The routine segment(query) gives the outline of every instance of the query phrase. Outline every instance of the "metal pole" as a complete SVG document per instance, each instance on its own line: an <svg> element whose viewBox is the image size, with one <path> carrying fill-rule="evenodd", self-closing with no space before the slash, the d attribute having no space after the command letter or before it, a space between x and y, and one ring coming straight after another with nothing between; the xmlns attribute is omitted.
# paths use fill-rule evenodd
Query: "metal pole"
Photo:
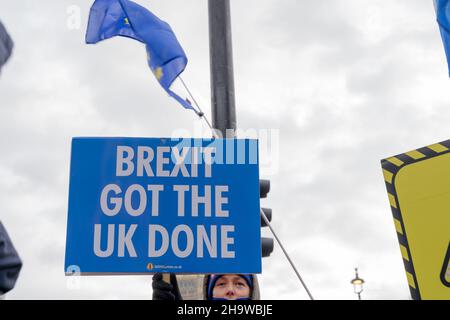
<svg viewBox="0 0 450 320"><path fill-rule="evenodd" d="M209 24L210 56L211 89L212 105L212 126L220 132L224 138L235 138L236 122L235 99L233 67L230 4L230 0L208 0Z"/></svg>
<svg viewBox="0 0 450 320"><path fill-rule="evenodd" d="M298 278L306 291L308 295L311 300L315 300L314 299L312 295L301 276L284 247L274 230L271 225L270 222L262 209L260 211L261 215L265 222L267 224L271 231L281 248L289 262L291 266L294 270Z"/></svg>

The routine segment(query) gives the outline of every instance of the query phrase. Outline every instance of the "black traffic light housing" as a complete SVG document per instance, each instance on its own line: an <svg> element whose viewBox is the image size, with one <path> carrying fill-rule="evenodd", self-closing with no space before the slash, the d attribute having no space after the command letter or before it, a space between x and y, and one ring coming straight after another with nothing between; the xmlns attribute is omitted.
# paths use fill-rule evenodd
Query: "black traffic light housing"
<svg viewBox="0 0 450 320"><path fill-rule="evenodd" d="M273 238L262 237L261 239L262 251L262 257L268 257L273 251L274 246L274 242ZM260 198L267 198L267 194L269 193L270 189L270 180L260 179ZM268 208L265 208L261 207L261 211L265 214L266 217L269 222L272 220L272 209ZM261 212L261 227L266 227L267 225L266 221L263 218Z"/></svg>

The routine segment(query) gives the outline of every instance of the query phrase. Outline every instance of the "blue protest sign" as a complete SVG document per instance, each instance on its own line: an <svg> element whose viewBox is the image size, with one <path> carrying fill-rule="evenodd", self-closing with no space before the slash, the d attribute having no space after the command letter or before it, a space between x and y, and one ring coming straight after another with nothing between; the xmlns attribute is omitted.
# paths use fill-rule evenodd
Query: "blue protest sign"
<svg viewBox="0 0 450 320"><path fill-rule="evenodd" d="M257 140L229 139L111 138L73 138L72 145L65 267L66 273L76 270L83 274L142 274L160 272L189 273L261 273L261 261L258 155Z"/></svg>

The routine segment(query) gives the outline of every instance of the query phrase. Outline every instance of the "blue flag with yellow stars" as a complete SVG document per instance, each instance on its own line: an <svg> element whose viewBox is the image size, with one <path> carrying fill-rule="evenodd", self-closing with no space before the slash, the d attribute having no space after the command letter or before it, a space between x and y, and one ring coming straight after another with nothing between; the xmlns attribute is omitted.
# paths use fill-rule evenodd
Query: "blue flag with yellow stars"
<svg viewBox="0 0 450 320"><path fill-rule="evenodd" d="M86 35L86 43L91 44L117 36L127 37L141 42L146 45L148 65L159 82L169 95L177 100L185 108L194 110L191 104L170 90L170 86L184 70L187 64L187 57L170 26L145 8L129 0L96 0L91 7Z"/></svg>
<svg viewBox="0 0 450 320"><path fill-rule="evenodd" d="M450 75L450 0L434 0L436 11L438 24L439 24L441 36L443 41L449 69L449 77Z"/></svg>

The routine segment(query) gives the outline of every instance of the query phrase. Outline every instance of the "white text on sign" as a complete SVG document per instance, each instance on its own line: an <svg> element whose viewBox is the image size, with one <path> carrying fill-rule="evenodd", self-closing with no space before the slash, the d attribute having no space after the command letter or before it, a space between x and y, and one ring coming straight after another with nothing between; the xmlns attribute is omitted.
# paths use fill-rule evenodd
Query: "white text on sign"
<svg viewBox="0 0 450 320"><path fill-rule="evenodd" d="M171 228L157 224L151 224L147 225L148 239L148 249L145 255L150 258L162 257L170 250L177 258L186 258L194 254L197 258L209 257L214 258L235 258L235 252L233 251L235 226L225 224L215 225L198 224L194 227L183 223L183 218L194 217L227 219L231 214L227 208L229 204L229 186L207 184L201 185L178 184L167 186L163 184L133 184L123 188L117 183L111 183L104 186L99 198L101 211L107 217L112 218L120 214L126 214L132 217L137 217L147 214L151 217L158 217L165 211L161 209L161 197L162 193L169 194L176 204L176 211L173 216L180 220L179 224ZM158 147L154 149L147 146L118 146L116 154L116 167L115 176L118 178L131 176L169 178L180 176L187 178L194 178L199 177L211 179L213 175L213 156L216 148L185 147L181 148L173 147ZM96 256L106 258L111 256L124 257L136 257L142 253L136 252L133 240L136 230L140 227L137 223L128 225L122 224L117 225L112 223L107 225L95 224L93 249ZM102 237L102 231L107 233L107 237ZM102 239L106 241L106 246L102 245Z"/></svg>

